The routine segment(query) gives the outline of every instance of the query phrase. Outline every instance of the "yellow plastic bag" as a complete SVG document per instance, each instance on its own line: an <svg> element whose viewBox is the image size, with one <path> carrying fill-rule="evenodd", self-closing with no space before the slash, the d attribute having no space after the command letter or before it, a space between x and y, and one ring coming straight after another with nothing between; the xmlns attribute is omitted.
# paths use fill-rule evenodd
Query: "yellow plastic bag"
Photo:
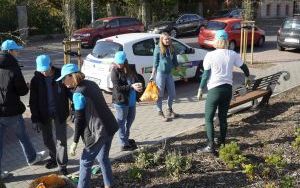
<svg viewBox="0 0 300 188"><path fill-rule="evenodd" d="M154 102L158 100L159 93L159 89L157 85L152 81L150 81L147 86L143 94L140 99L142 101Z"/></svg>

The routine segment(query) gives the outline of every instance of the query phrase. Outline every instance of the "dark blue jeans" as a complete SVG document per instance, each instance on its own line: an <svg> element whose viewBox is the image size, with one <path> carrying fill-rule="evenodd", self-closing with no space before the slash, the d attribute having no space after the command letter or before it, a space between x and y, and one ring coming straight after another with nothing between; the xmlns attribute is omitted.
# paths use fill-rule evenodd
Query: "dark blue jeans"
<svg viewBox="0 0 300 188"><path fill-rule="evenodd" d="M3 151L3 140L5 133L6 128L10 128L15 131L15 133L22 147L25 156L28 163L30 163L34 161L36 157L36 152L26 132L25 127L24 120L21 114L16 116L4 117L0 117L0 174L1 172L1 162Z"/></svg>
<svg viewBox="0 0 300 188"><path fill-rule="evenodd" d="M136 112L136 106L131 107L127 106L124 106L114 105L114 107L116 110L116 119L118 123L119 127L119 131L118 129L119 135L119 141L121 146L127 146L129 145L128 138L129 140L130 130L131 126L135 118Z"/></svg>
<svg viewBox="0 0 300 188"><path fill-rule="evenodd" d="M109 157L109 153L111 146L113 136L109 136L109 137L105 136L104 138L100 138L91 148L84 148L81 156L80 163L80 173L79 177L78 188L90 188L91 169L93 165L95 158L99 162L105 186L111 186L113 177L112 176L112 170L110 161Z"/></svg>

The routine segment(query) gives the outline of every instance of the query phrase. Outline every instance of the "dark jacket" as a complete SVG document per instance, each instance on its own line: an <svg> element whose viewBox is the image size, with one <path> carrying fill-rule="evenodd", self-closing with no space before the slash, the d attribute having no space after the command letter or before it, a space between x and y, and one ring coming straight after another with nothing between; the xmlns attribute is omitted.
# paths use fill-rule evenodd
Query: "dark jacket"
<svg viewBox="0 0 300 188"><path fill-rule="evenodd" d="M49 112L48 106L48 102L47 97L48 99L47 86L45 80L45 76L39 72L35 70L34 76L31 81L30 88L30 96L29 101L31 113L31 119L33 123L41 122L39 123L45 123L51 118ZM68 94L69 92L65 86L60 82L56 82L56 80L61 74L61 70L57 68L53 67L52 68L54 71L54 75L52 83L53 89L53 97L55 100L56 114L62 124L66 120L69 115L69 109Z"/></svg>
<svg viewBox="0 0 300 188"><path fill-rule="evenodd" d="M111 72L111 80L113 84L112 95L112 102L116 104L121 104L128 105L129 101L129 97L130 93L131 85L128 84L127 78L125 72L115 67L114 67ZM134 74L133 83L135 83L139 82L137 75ZM138 100L140 96L140 95L137 94L137 99L135 100L140 101Z"/></svg>
<svg viewBox="0 0 300 188"><path fill-rule="evenodd" d="M104 138L108 136L113 136L118 129L119 128L115 118L113 114L107 105L101 90L97 84L91 81L87 80L83 80L77 87L73 92L80 93L84 96L86 103L84 109L80 110L75 110L75 127L74 142L78 142L80 136L81 136L86 147L88 148L94 145L99 139Z"/></svg>
<svg viewBox="0 0 300 188"><path fill-rule="evenodd" d="M7 53L1 53L0 56L0 117L6 117L18 115L23 113L26 109L25 105L21 102L20 97L26 95L28 92L28 88L20 68L15 57Z"/></svg>

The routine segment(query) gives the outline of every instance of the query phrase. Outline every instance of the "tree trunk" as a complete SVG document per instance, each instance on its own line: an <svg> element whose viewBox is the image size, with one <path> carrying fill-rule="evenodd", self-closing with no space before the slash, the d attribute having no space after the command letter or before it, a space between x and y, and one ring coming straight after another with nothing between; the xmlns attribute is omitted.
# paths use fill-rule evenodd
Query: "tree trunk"
<svg viewBox="0 0 300 188"><path fill-rule="evenodd" d="M106 4L107 12L107 16L116 16L117 14L116 8L116 4L114 3L109 2Z"/></svg>
<svg viewBox="0 0 300 188"><path fill-rule="evenodd" d="M150 7L147 0L140 0L141 12L140 10L141 16L142 21L146 28L147 28L148 25L150 21Z"/></svg>
<svg viewBox="0 0 300 188"><path fill-rule="evenodd" d="M76 22L75 5L75 0L63 0L63 8L64 28L67 39L69 39L70 40L76 26Z"/></svg>

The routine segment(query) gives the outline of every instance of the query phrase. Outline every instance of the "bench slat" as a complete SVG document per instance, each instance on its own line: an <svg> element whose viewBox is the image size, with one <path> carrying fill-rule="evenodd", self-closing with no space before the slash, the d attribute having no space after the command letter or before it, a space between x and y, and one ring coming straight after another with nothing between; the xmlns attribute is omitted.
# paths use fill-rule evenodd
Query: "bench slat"
<svg viewBox="0 0 300 188"><path fill-rule="evenodd" d="M255 99L257 99L267 94L270 91L263 89L257 89L259 90L250 91L250 92L245 94L245 95L235 97L231 102L229 108L233 108L240 105L251 101Z"/></svg>

